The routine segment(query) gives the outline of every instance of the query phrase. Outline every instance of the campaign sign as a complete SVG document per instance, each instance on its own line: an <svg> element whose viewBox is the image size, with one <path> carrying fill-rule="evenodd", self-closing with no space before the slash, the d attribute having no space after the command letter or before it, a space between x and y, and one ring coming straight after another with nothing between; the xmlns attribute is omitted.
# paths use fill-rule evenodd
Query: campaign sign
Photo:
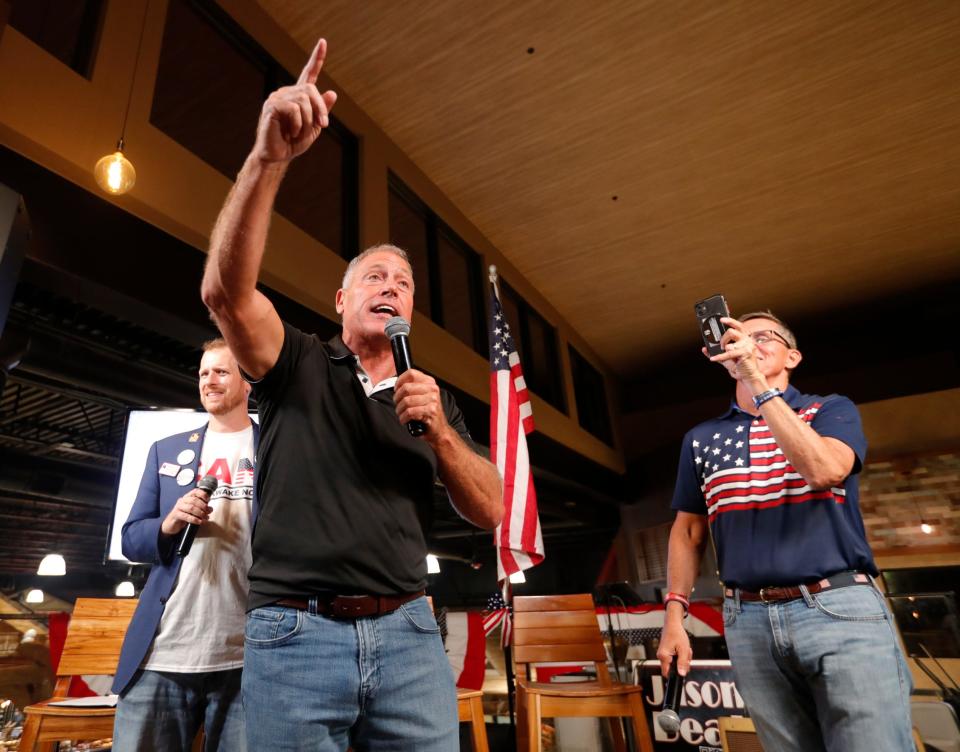
<svg viewBox="0 0 960 752"><path fill-rule="evenodd" d="M670 733L663 730L657 720L663 705L666 680L661 674L659 660L643 660L634 665L634 679L643 689L643 698L655 750L659 752L722 752L718 719L723 716L742 716L747 715L743 700L736 688L730 660L694 660L685 681L678 711L681 721L679 731Z"/></svg>

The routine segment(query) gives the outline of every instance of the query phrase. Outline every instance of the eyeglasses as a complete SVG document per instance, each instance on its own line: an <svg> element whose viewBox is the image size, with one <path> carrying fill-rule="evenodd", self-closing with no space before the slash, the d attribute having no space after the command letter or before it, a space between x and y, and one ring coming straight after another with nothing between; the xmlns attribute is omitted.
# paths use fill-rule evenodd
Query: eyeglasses
<svg viewBox="0 0 960 752"><path fill-rule="evenodd" d="M753 332L749 335L757 345L764 345L774 341L778 341L785 345L787 348L791 348L791 346L784 336L774 330L761 330L759 331Z"/></svg>

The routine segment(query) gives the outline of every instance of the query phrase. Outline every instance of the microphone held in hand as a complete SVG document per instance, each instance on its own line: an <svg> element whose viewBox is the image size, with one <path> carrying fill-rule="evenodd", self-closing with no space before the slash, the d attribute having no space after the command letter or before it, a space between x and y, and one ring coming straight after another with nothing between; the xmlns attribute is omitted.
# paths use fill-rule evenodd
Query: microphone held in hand
<svg viewBox="0 0 960 752"><path fill-rule="evenodd" d="M395 365L398 376L413 367L409 343L410 324L402 317L396 316L389 319L385 326L385 334L390 340ZM426 425L422 422L415 419L406 423L409 433L414 437L418 437L426 433Z"/></svg>
<svg viewBox="0 0 960 752"><path fill-rule="evenodd" d="M199 526L195 524L188 524L184 530L176 553L180 557L186 557L189 553L191 548ZM197 488L207 493L208 497L215 491L219 483L218 479L214 476L210 475L206 475L199 480L197 484Z"/></svg>
<svg viewBox="0 0 960 752"><path fill-rule="evenodd" d="M678 674L676 656L671 664L667 680L662 711L658 716L658 723L661 729L669 733L676 733L680 728L679 708L685 677Z"/></svg>

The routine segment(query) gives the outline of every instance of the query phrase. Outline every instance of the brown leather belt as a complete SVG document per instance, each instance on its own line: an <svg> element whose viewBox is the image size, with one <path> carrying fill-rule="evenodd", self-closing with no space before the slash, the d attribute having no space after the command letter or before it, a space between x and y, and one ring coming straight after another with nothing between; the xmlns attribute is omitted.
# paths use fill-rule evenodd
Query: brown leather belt
<svg viewBox="0 0 960 752"><path fill-rule="evenodd" d="M425 590L394 596L375 596L365 595L345 596L341 595L330 597L317 598L316 613L322 615L336 618L351 619L386 614L394 611L402 605L408 602L425 595ZM310 598L285 598L277 600L273 604L310 612Z"/></svg>
<svg viewBox="0 0 960 752"><path fill-rule="evenodd" d="M804 596L799 586L763 587L758 591L739 590L739 597L741 601L771 603L798 599ZM835 574L816 582L810 583L805 586L809 594L813 595L827 590L856 585L872 585L872 581L869 576L863 573L847 571ZM734 598L736 590L727 587L724 592L726 597Z"/></svg>

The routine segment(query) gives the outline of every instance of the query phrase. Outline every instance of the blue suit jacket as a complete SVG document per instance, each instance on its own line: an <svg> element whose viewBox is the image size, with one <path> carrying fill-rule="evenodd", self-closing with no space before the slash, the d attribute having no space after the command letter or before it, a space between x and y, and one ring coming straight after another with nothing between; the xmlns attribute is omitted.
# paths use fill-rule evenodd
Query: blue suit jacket
<svg viewBox="0 0 960 752"><path fill-rule="evenodd" d="M181 496L194 487L194 483L183 486L177 484L176 478L158 474L163 462L175 464L178 455L187 448L196 452L192 462L183 466L197 472L207 425L200 428L171 436L154 443L149 452L138 492L129 516L122 529L122 553L132 561L148 563L153 565L126 633L112 688L118 695L125 689L145 657L157 631L166 603L175 585L182 560L175 552L181 535L162 536L160 530L162 522ZM253 425L255 452L258 443L259 427L255 421ZM252 529L257 513L257 501L254 493Z"/></svg>

